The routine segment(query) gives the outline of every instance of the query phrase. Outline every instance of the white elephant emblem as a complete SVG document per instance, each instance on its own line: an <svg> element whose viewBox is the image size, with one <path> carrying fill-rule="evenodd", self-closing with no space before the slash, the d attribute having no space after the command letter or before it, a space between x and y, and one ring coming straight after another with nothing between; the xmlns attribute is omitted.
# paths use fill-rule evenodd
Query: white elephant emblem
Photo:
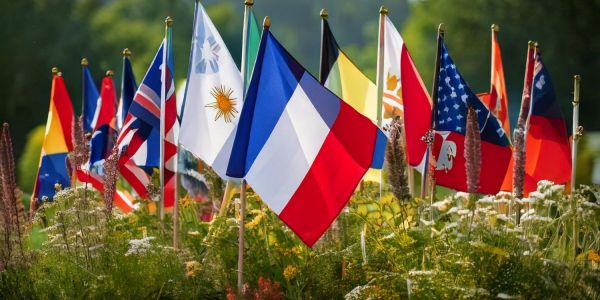
<svg viewBox="0 0 600 300"><path fill-rule="evenodd" d="M437 158L436 166L436 170L444 170L446 173L452 169L453 165L453 161L457 154L457 148L456 143L446 139L451 132L445 131L441 131L436 133L441 135L443 139L439 154Z"/></svg>

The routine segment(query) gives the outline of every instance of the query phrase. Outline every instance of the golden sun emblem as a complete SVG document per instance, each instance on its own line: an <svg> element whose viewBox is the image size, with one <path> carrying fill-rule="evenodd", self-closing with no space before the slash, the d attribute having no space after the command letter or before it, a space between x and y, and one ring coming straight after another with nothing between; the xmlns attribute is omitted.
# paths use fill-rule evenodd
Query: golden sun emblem
<svg viewBox="0 0 600 300"><path fill-rule="evenodd" d="M222 117L228 123L232 121L235 116L238 112L235 107L236 103L235 98L232 98L233 90L224 86L218 86L211 89L211 94L215 100L215 102L206 105L206 107L210 107L217 110L215 117L215 121Z"/></svg>

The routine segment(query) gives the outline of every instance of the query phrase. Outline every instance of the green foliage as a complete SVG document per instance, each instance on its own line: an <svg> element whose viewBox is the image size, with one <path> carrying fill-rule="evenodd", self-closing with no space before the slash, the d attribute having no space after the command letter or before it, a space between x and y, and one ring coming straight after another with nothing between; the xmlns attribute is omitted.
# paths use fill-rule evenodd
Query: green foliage
<svg viewBox="0 0 600 300"><path fill-rule="evenodd" d="M18 166L18 183L21 189L28 193L32 193L38 169L42 145L45 133L45 125L35 127L33 130L31 130L27 136L27 142L24 150L19 159Z"/></svg>
<svg viewBox="0 0 600 300"><path fill-rule="evenodd" d="M563 192L563 187L541 182L537 191L520 201L524 208L521 225L514 224L514 200L507 194L483 197L476 202L473 210L468 209L469 194L456 193L430 205L415 199L408 203L396 201L387 190L379 201L377 184L364 183L356 193L350 204L312 249L307 248L250 190L247 203L244 268L245 294L251 297L270 296L278 299L282 290L287 299L304 299L475 298L517 297L522 298L598 298L600 294L600 187L583 186L572 198ZM163 221L145 204L131 214L123 215L115 211L111 217L106 216L99 193L77 188L58 192L54 203L45 203L37 213L29 236L32 241L28 253L29 260L0 273L0 296L4 299L27 298L60 299L83 298L215 298L234 297L237 274L237 235L239 227L233 204L228 208L225 215L207 223L199 220L201 204L186 198L180 200L180 243L177 251L171 247L171 221L169 215ZM365 258L362 253L360 232L365 231Z"/></svg>

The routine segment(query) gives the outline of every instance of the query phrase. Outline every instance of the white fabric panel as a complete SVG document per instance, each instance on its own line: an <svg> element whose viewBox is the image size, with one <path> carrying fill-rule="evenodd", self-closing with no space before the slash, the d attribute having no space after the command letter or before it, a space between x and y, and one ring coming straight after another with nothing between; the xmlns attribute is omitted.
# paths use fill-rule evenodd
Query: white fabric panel
<svg viewBox="0 0 600 300"><path fill-rule="evenodd" d="M247 173L246 180L276 214L280 213L285 207L299 186L309 170L330 131L329 127L323 120L300 85L298 85L270 136Z"/></svg>

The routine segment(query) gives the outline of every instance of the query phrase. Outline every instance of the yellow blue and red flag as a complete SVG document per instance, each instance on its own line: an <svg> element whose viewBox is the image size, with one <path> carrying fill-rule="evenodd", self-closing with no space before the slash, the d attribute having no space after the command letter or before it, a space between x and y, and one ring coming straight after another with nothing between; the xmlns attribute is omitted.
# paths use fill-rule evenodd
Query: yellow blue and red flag
<svg viewBox="0 0 600 300"><path fill-rule="evenodd" d="M74 116L72 104L62 76L60 72L54 72L52 83L49 110L44 139L41 152L40 162L32 196L32 200L39 201L47 199L51 201L56 191L55 185L59 184L63 187L70 187L70 175L67 166L67 153L73 150L72 137L72 127Z"/></svg>

